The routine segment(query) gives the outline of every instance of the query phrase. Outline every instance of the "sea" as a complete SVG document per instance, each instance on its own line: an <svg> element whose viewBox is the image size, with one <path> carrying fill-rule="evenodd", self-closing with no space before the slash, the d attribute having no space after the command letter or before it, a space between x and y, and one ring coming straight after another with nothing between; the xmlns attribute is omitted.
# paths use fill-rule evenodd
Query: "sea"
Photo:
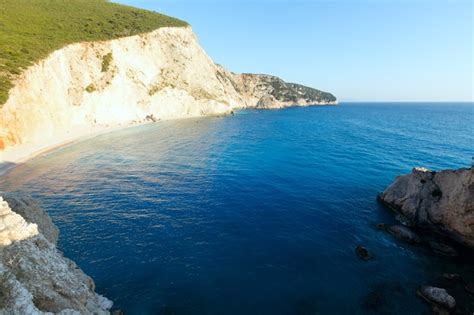
<svg viewBox="0 0 474 315"><path fill-rule="evenodd" d="M297 107L279 110L240 110L231 116L198 118L166 121L119 130L59 148L19 165L0 179L0 190L25 193L33 196L50 215L60 230L59 248L95 280L97 292L114 301L114 308L122 310L125 314L196 315L364 314L429 314L430 307L415 294L419 285L446 285L441 278L442 273L460 273L466 281L474 281L473 262L436 256L425 247L406 244L375 228L376 223L396 224L394 215L376 201L377 194L385 189L397 176L410 173L413 167L425 167L434 171L451 168L472 167L474 152L474 103L365 103L361 102L327 106ZM447 287L468 314L474 307L463 295L461 287ZM357 245L365 246L374 255L371 261L359 260L354 250Z"/></svg>

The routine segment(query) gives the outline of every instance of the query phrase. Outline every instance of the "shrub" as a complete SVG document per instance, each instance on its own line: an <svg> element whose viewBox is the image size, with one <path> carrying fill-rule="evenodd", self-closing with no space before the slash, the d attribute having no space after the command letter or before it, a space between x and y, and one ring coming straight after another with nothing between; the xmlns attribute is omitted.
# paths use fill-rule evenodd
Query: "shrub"
<svg viewBox="0 0 474 315"><path fill-rule="evenodd" d="M104 55L102 59L102 65L101 72L107 72L113 59L112 53L107 53L109 54Z"/></svg>
<svg viewBox="0 0 474 315"><path fill-rule="evenodd" d="M92 93L96 91L97 90L94 84L92 84L92 83L88 85L85 89L88 93Z"/></svg>

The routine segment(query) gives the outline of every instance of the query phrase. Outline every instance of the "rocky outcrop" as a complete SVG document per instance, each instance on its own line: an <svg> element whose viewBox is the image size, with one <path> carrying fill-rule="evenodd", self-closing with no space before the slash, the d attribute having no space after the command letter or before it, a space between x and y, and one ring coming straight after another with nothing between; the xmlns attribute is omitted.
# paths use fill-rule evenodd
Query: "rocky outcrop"
<svg viewBox="0 0 474 315"><path fill-rule="evenodd" d="M12 211L7 202L0 198L0 314L43 314L47 313L68 314L108 314L113 303L94 292L94 284L91 278L84 274L75 263L65 257L57 250L56 246L38 231L38 226L34 223L28 223L18 214ZM23 197L16 199L11 195L8 200L15 200L17 206L27 213L28 209L27 204L31 204L33 213L28 219L38 218L41 227L40 231L57 230L52 228L51 222L45 218L44 212L38 210L38 206ZM57 240L57 234L51 232L48 237L53 240Z"/></svg>
<svg viewBox="0 0 474 315"><path fill-rule="evenodd" d="M336 99L331 94L299 85L286 83L273 76L231 73L213 62L199 45L190 27L164 27L150 33L101 42L93 42L72 44L54 52L50 56L25 70L15 81L8 98L0 112L0 150L23 144L35 145L35 149L51 146L52 140L63 138L67 135L77 133L78 129L92 130L95 126L118 126L146 121L179 118L226 114L237 108L279 108L296 105L336 104Z"/></svg>
<svg viewBox="0 0 474 315"><path fill-rule="evenodd" d="M414 168L411 174L397 177L393 183L382 193L378 196L378 200L391 209L403 216L404 220L410 225L433 231L470 247L474 247L474 180L472 168L465 168L457 170L446 170L438 172L432 172L423 168Z"/></svg>
<svg viewBox="0 0 474 315"><path fill-rule="evenodd" d="M30 197L26 195L15 194L7 193L3 193L3 198L9 205L13 212L23 217L26 222L36 224L40 233L50 242L56 246L58 240L59 232L58 228L54 225L51 219L47 213Z"/></svg>
<svg viewBox="0 0 474 315"><path fill-rule="evenodd" d="M317 105L336 104L336 99L332 94L298 84L291 83L287 83L277 77L268 75L248 74L243 74L239 75L233 74L233 78L234 86L247 102L247 107L255 107L259 109L277 109L292 106L302 106Z"/></svg>

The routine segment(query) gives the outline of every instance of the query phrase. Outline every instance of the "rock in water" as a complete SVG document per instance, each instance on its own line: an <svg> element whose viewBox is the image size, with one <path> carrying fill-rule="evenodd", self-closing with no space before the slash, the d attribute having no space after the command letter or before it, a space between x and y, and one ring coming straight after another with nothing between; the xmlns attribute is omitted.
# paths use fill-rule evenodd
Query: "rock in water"
<svg viewBox="0 0 474 315"><path fill-rule="evenodd" d="M461 279L461 276L459 274L453 273L444 273L442 276L444 279L452 281L456 281Z"/></svg>
<svg viewBox="0 0 474 315"><path fill-rule="evenodd" d="M391 226L387 229L389 233L400 239L405 241L409 243L419 243L421 242L421 238L409 228L405 226L401 225L393 225L395 226Z"/></svg>
<svg viewBox="0 0 474 315"><path fill-rule="evenodd" d="M446 170L438 172L432 172L422 168L414 168L411 174L397 177L393 183L382 193L378 196L378 200L391 209L400 214L409 221L411 225L430 230L450 238L467 246L474 247L474 177L472 168L463 168L456 170Z"/></svg>
<svg viewBox="0 0 474 315"><path fill-rule="evenodd" d="M434 241L430 241L429 244L429 245L433 251L434 252L439 255L453 257L459 256L456 250L452 247L449 245L442 243Z"/></svg>
<svg viewBox="0 0 474 315"><path fill-rule="evenodd" d="M369 260L373 258L372 256L366 248L360 245L356 247L355 251L358 257L365 261Z"/></svg>
<svg viewBox="0 0 474 315"><path fill-rule="evenodd" d="M417 293L428 302L439 305L448 309L453 309L456 305L456 301L452 296L448 294L446 290L442 288L433 287L429 286L423 286L418 289Z"/></svg>

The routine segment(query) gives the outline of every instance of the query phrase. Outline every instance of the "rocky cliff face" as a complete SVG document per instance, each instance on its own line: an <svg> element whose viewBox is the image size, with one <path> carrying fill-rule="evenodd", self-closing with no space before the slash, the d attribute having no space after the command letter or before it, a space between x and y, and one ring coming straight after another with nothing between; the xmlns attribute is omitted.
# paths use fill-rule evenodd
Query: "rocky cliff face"
<svg viewBox="0 0 474 315"><path fill-rule="evenodd" d="M11 202L13 209L0 196L0 314L43 314L47 313L70 314L108 314L113 303L94 292L94 284L91 278L84 274L75 263L65 257L56 249L57 229L52 223L50 218L31 199L24 197L17 198L9 194L7 199ZM28 217L26 222L16 211L17 209Z"/></svg>
<svg viewBox="0 0 474 315"><path fill-rule="evenodd" d="M409 224L433 231L451 238L470 247L474 247L474 184L473 169L446 170L438 172L431 172L422 168L415 168L411 174L397 177L393 183L379 196L379 201L404 216Z"/></svg>
<svg viewBox="0 0 474 315"><path fill-rule="evenodd" d="M237 75L233 74L234 85L236 89L243 97L246 101L247 107L255 107L261 109L275 109L293 106L302 106L317 105L336 104L336 99L332 94L301 85L292 83L287 83L277 77L268 75L248 74L243 74Z"/></svg>
<svg viewBox="0 0 474 315"><path fill-rule="evenodd" d="M213 63L199 45L190 28L161 28L151 33L102 42L81 43L70 45L53 53L49 57L24 71L14 83L7 102L0 111L0 150L20 144L36 144L40 148L49 141L75 132L77 128L124 125L142 121L226 114L237 108L255 107L260 108L279 108L294 105L335 104L336 100L331 94L293 84L288 84L275 77L262 75L234 74Z"/></svg>

